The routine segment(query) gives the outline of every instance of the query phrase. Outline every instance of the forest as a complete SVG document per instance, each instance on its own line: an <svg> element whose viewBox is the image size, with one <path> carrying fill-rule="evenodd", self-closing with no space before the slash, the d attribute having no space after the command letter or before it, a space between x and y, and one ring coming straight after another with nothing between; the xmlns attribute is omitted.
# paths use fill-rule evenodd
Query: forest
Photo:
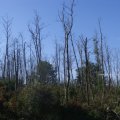
<svg viewBox="0 0 120 120"><path fill-rule="evenodd" d="M102 29L102 23L100 19L98 19L98 31L94 34L92 38L79 34L77 42L75 39L73 27L74 25L74 14L75 0L71 0L70 4L63 4L62 8L58 15L59 19L59 23L63 31L63 37L62 44L56 41L55 43L54 56L51 56L52 60L47 60L43 58L42 45L44 41L44 36L42 36L43 30L46 29L42 24L39 13L35 12L33 20L33 24L30 24L27 26L30 38L30 40L25 40L23 35L21 32L18 37L11 37L12 32L12 19L7 17L2 19L3 26L5 38L5 51L1 51L0 56L0 120L120 120L120 59L119 50L112 50L107 43L105 36Z"/></svg>

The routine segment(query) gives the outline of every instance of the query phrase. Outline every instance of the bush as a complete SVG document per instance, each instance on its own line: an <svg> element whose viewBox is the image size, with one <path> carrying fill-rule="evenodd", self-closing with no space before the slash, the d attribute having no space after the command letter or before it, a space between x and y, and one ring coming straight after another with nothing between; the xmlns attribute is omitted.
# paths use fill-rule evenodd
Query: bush
<svg viewBox="0 0 120 120"><path fill-rule="evenodd" d="M58 101L59 101L57 97L57 93L54 88L47 86L43 86L39 84L36 84L32 86L28 86L24 88L21 92L18 97L18 103L19 113L22 113L19 115L31 116L35 118L35 117L37 118L41 118L45 116L53 113L53 109L54 111L57 105L58 107Z"/></svg>

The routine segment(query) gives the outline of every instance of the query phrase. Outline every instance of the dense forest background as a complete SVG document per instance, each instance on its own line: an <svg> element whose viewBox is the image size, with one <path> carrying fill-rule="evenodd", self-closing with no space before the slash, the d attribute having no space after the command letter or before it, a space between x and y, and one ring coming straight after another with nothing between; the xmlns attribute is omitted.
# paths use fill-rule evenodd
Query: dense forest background
<svg viewBox="0 0 120 120"><path fill-rule="evenodd" d="M33 20L33 24L28 24L28 31L30 36L30 40L25 40L23 35L20 33L18 37L12 37L12 27L13 23L11 18L2 18L5 38L6 40L6 44L5 51L1 52L0 57L1 57L0 64L0 119L3 120L45 120L84 120L119 120L120 106L119 107L120 101L120 61L119 50L111 50L107 43L103 32L102 31L102 24L100 18L98 21L98 31L94 34L92 38L87 38L89 37L83 35L79 35L76 42L73 29L74 23L74 14L75 0L72 0L69 5L63 4L62 8L58 15L60 24L63 29L63 39L59 42L55 41L55 45L54 56L51 56L51 60L46 60L42 50L44 40L43 31L46 29L42 23L38 13L36 11Z"/></svg>

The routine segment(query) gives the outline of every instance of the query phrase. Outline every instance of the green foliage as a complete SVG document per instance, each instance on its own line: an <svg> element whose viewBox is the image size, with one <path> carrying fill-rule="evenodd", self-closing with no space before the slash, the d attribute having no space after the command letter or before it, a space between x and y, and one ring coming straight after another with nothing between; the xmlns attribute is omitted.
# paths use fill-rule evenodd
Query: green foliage
<svg viewBox="0 0 120 120"><path fill-rule="evenodd" d="M38 83L39 84L36 84L32 86L28 86L22 90L18 98L18 107L19 111L23 114L27 114L25 115L27 116L31 115L37 118L40 117L42 117L48 114L48 115L52 112L54 107L57 105L58 105L58 100L56 91L53 91L52 86L51 87L47 86L43 86Z"/></svg>
<svg viewBox="0 0 120 120"><path fill-rule="evenodd" d="M56 72L53 66L53 65L46 61L41 61L37 66L37 74L38 74L37 78L41 83L46 84L56 84L57 83L57 79Z"/></svg>
<svg viewBox="0 0 120 120"><path fill-rule="evenodd" d="M8 92L9 90L14 91L15 89L15 80L10 80L10 81L6 79L4 80L0 80L0 86L4 86Z"/></svg>
<svg viewBox="0 0 120 120"><path fill-rule="evenodd" d="M97 64L90 62L89 62L90 76L91 83L96 85L97 83L97 79L98 75L97 77L98 73L97 72L98 68ZM85 72L86 67L84 66L82 67L80 67L77 71L76 69L77 73L77 80L83 81L84 83L85 79L85 75L86 77ZM81 79L81 74L83 74L83 75Z"/></svg>
<svg viewBox="0 0 120 120"><path fill-rule="evenodd" d="M75 84L70 84L69 93L69 101L66 105L64 102L64 84L57 85L51 84L46 84L46 85L39 82L37 82L33 84L29 84L22 87L16 91L14 89L8 90L8 87L7 87L9 83L1 81L0 82L0 110L0 119L6 119L12 120L16 119L21 120L19 119L32 120L30 119L37 120L65 120L81 120L79 119L88 120L104 120L105 116L105 112L104 112L107 108L108 106L117 113L118 113L119 115L120 111L118 104L113 104L116 99L115 95L116 95L115 89L114 86L111 90L111 94L106 94L103 100L104 101L101 101L101 99L102 93L99 92L98 95L94 96L94 99L92 103L91 101L91 106L88 106L85 100L81 100L82 96L80 88L75 86ZM12 80L10 86L13 85L14 87L14 82ZM101 102L102 102L102 105L101 106Z"/></svg>
<svg viewBox="0 0 120 120"><path fill-rule="evenodd" d="M117 113L120 114L120 106L116 106L117 107L113 110Z"/></svg>

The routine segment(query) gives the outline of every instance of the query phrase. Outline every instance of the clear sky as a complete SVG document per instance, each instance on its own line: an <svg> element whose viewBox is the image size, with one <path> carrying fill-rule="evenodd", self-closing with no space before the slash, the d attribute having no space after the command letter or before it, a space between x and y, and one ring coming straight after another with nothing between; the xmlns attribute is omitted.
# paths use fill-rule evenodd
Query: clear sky
<svg viewBox="0 0 120 120"><path fill-rule="evenodd" d="M53 55L54 46L53 44L55 40L56 39L60 41L61 41L63 37L61 25L58 18L58 12L61 8L62 6L63 0L5 0L0 0L0 16L1 18L7 15L11 17L13 17L13 32L16 37L21 31L23 34L25 39L28 39L27 25L32 22L34 14L33 10L37 10L41 18L41 22L45 24L44 35L47 36L45 40L43 40L43 44L44 56L48 55L49 56ZM75 19L74 30L75 35L77 36L82 34L88 36L89 38L93 36L96 30L98 30L98 18L101 18L102 29L105 36L109 44L112 48L119 48L120 40L120 0L76 0L75 12L74 15ZM4 32L3 31L2 24L2 19L0 19L0 33ZM66 2L69 3L70 0L64 0ZM3 39L1 42L0 43L3 43ZM1 39L1 34L0 37Z"/></svg>

